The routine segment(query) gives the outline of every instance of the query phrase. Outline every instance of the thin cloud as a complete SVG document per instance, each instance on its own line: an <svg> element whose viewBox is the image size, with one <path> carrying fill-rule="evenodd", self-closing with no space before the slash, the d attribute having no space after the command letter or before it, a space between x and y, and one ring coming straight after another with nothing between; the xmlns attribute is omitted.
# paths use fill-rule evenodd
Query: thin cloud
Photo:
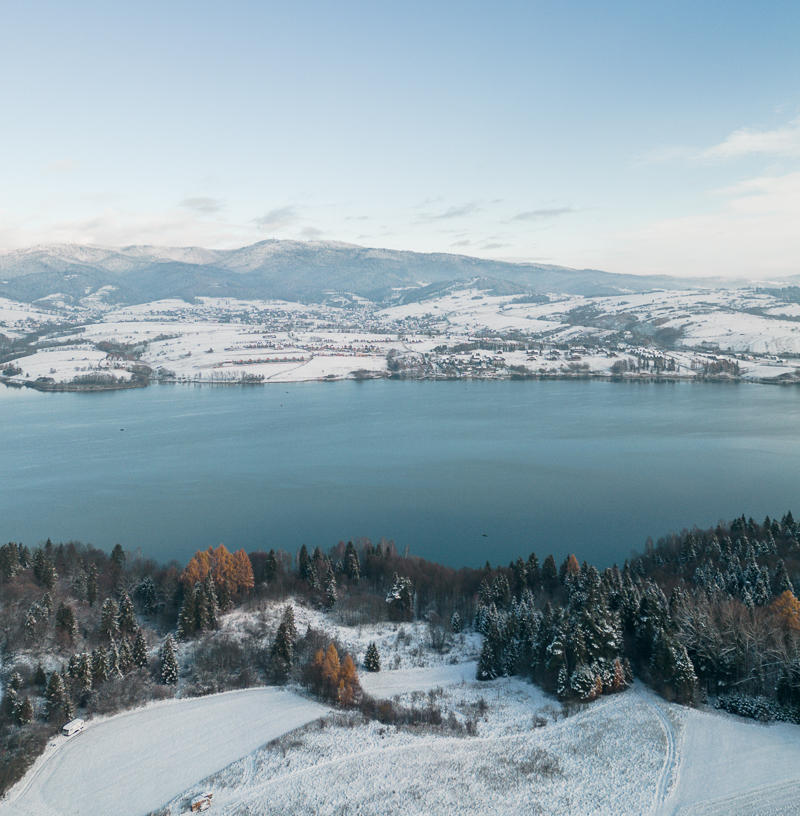
<svg viewBox="0 0 800 816"><path fill-rule="evenodd" d="M734 186L716 191L720 206L716 212L661 220L631 232L619 233L614 237L616 246L605 250L593 250L588 258L585 251L582 257L573 256L567 263L587 265L616 272L630 272L638 274L676 274L684 276L732 276L758 279L796 273L800 247L800 233L797 228L800 218L800 172L783 175L768 175L750 179Z"/></svg>
<svg viewBox="0 0 800 816"><path fill-rule="evenodd" d="M414 209L419 209L444 201L443 197L439 196L434 198L427 198L422 202L416 205L414 205Z"/></svg>
<svg viewBox="0 0 800 816"><path fill-rule="evenodd" d="M470 202L458 207L453 206L443 212L437 213L426 213L421 215L420 220L425 221L434 221L451 219L465 217L481 210L475 202Z"/></svg>
<svg viewBox="0 0 800 816"><path fill-rule="evenodd" d="M295 207L291 205L282 207L271 210L264 215L253 220L253 223L262 230L273 231L284 229L297 221L299 217Z"/></svg>
<svg viewBox="0 0 800 816"><path fill-rule="evenodd" d="M450 246L453 247L462 247L471 246L472 242L469 240L462 240L451 244Z"/></svg>
<svg viewBox="0 0 800 816"><path fill-rule="evenodd" d="M789 157L800 157L800 116L787 125L772 130L762 131L745 128L736 131L721 143L705 150L700 154L700 158L711 159L729 159L754 154L762 154Z"/></svg>
<svg viewBox="0 0 800 816"><path fill-rule="evenodd" d="M324 235L323 231L317 228L310 226L305 226L300 230L300 234L303 239L312 241L318 239Z"/></svg>
<svg viewBox="0 0 800 816"><path fill-rule="evenodd" d="M533 221L544 220L557 217L563 215L573 213L574 209L569 206L556 208L544 208L520 213L512 217L510 221Z"/></svg>
<svg viewBox="0 0 800 816"><path fill-rule="evenodd" d="M79 165L77 161L70 159L60 159L55 161L54 161L45 166L46 171L54 173L68 173L73 172L79 168Z"/></svg>
<svg viewBox="0 0 800 816"><path fill-rule="evenodd" d="M489 250L503 248L509 246L509 244L499 243L489 243L482 246L482 250Z"/></svg>
<svg viewBox="0 0 800 816"><path fill-rule="evenodd" d="M223 200L205 197L196 197L182 200L178 205L178 207L191 210L202 213L212 213L219 212L223 206Z"/></svg>
<svg viewBox="0 0 800 816"><path fill-rule="evenodd" d="M636 160L637 165L657 164L675 161L698 162L729 160L751 155L764 155L794 158L800 157L800 116L785 125L771 130L760 130L752 128L742 128L733 132L723 141L718 144L702 150L679 146L664 146L645 153Z"/></svg>

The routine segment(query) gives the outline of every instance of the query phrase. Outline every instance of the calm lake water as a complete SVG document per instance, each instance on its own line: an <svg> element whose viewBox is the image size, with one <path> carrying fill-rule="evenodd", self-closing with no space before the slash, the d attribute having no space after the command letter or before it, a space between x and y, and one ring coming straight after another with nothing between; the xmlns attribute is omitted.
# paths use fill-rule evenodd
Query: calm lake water
<svg viewBox="0 0 800 816"><path fill-rule="evenodd" d="M694 525L705 527L743 513L758 519L800 509L800 389L751 385L578 382L374 382L251 387L152 386L146 389L98 394L48 394L0 387L0 539L35 544L49 536L54 541L80 540L108 550L116 543L162 561L186 561L197 549L224 543L230 549L324 547L359 536L394 539L399 549L456 566L505 563L534 549L541 560L550 551L561 561L570 552L601 567L622 561L647 540Z"/></svg>

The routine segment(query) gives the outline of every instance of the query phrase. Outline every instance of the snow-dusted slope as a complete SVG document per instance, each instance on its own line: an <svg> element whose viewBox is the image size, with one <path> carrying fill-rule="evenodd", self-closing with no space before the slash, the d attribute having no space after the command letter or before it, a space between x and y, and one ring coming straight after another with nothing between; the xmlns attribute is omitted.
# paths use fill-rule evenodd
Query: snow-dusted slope
<svg viewBox="0 0 800 816"><path fill-rule="evenodd" d="M691 711L685 729L677 782L671 795L660 812L660 816L751 816L756 813L771 816L789 816L800 812L800 726L788 724L759 724L716 712Z"/></svg>
<svg viewBox="0 0 800 816"><path fill-rule="evenodd" d="M286 691L270 688L259 688L154 705L95 722L89 722L84 733L69 738L58 736L33 768L0 805L0 816L136 816L150 812L197 782L283 734L326 714L324 707Z"/></svg>

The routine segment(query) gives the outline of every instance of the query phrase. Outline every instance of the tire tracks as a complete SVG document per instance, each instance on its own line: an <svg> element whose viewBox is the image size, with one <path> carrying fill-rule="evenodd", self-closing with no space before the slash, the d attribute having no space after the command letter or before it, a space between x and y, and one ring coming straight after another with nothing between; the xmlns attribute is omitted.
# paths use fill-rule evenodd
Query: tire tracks
<svg viewBox="0 0 800 816"><path fill-rule="evenodd" d="M657 784L651 813L656 814L660 811L666 800L676 761L676 747L675 734L672 725L660 706L646 699L647 704L657 717L664 732L667 743L667 751L663 767Z"/></svg>

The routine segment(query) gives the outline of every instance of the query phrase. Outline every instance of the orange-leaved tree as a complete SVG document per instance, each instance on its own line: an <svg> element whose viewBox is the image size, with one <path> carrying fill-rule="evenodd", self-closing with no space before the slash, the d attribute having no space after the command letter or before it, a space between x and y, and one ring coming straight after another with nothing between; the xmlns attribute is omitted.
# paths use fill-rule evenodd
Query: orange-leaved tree
<svg viewBox="0 0 800 816"><path fill-rule="evenodd" d="M785 628L795 631L800 631L800 601L794 595L791 590L786 589L771 605L770 608Z"/></svg>
<svg viewBox="0 0 800 816"><path fill-rule="evenodd" d="M304 672L304 679L309 688L326 700L344 707L351 707L357 703L361 693L361 689L355 664L349 654L341 662L335 646L331 643L324 654L321 649L317 651L313 661L306 668Z"/></svg>
<svg viewBox="0 0 800 816"><path fill-rule="evenodd" d="M249 558L242 548L232 555L224 545L220 544L218 548L209 547L207 551L198 551L189 562L181 576L181 580L188 585L193 586L198 583L202 583L209 574L217 587L227 587L230 592L246 591L252 588L254 584L252 566Z"/></svg>

